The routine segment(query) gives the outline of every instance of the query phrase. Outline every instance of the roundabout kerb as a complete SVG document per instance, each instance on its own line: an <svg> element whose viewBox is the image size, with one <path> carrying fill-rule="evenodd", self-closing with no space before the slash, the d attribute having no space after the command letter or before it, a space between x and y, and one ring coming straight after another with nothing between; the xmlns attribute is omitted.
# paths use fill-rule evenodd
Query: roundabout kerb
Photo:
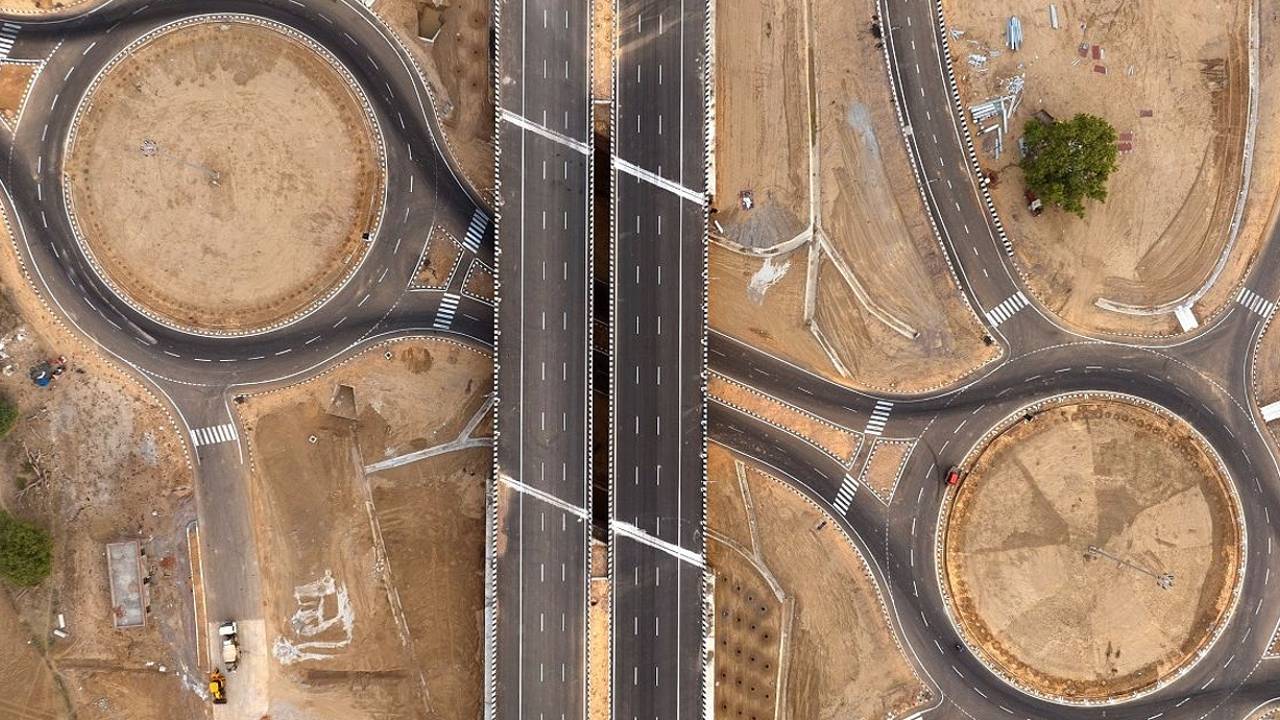
<svg viewBox="0 0 1280 720"><path fill-rule="evenodd" d="M1229 509L1238 530L1238 555L1229 599L1212 629L1201 641L1195 651L1180 661L1177 667L1141 687L1100 698L1084 698L1055 694L1034 686L1014 676L990 657L985 647L971 636L960 616L947 574L946 548L948 524L955 499L963 487L948 487L939 508L934 537L935 578L947 621L966 647L988 672L1016 691L1040 700L1064 706L1081 707L1108 707L1141 699L1177 682L1207 657L1234 617L1238 607L1248 561L1248 532L1238 487L1217 450L1198 429L1182 417L1163 406L1140 397L1123 393L1103 391L1076 391L1052 395L1018 407L988 429L965 454L958 466L967 472L998 437L1023 421L1026 415L1077 403L1120 403L1146 410L1177 424L1197 443L1221 477Z"/></svg>
<svg viewBox="0 0 1280 720"><path fill-rule="evenodd" d="M138 314L167 329L189 335L211 338L251 337L278 331L300 322L318 310L344 290L361 269L378 241L388 205L389 185L387 151L382 126L364 88L346 65L327 48L310 36L278 21L247 13L204 13L170 21L148 31L128 44L99 69L78 101L63 143L59 173L62 197L69 225L77 247L98 279L114 297ZM136 51L164 35L195 26L232 23L250 25L271 30L289 41L301 44L335 72L360 107L360 113L367 126L381 187L367 240L359 250L358 257L334 282L300 308L268 323L242 329L205 328L179 322L149 307L120 286L93 251L77 215L66 164L74 149L81 122L104 78Z"/></svg>

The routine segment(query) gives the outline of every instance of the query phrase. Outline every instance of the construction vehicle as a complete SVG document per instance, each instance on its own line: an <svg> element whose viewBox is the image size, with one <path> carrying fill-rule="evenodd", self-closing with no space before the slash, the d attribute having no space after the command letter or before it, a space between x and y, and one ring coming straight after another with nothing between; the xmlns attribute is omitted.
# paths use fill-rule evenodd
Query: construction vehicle
<svg viewBox="0 0 1280 720"><path fill-rule="evenodd" d="M237 670L239 657L238 628L235 621L227 621L220 625L219 631L222 647L222 661L229 673Z"/></svg>
<svg viewBox="0 0 1280 720"><path fill-rule="evenodd" d="M209 680L209 691L213 704L226 704L227 702L225 691L225 686L226 678L221 672L216 669L210 673Z"/></svg>

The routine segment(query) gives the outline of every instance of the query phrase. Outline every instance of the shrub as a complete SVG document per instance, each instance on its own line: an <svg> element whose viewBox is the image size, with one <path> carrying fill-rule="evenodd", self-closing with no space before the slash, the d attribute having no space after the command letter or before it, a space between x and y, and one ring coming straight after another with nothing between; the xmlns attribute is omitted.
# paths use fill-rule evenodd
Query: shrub
<svg viewBox="0 0 1280 720"><path fill-rule="evenodd" d="M52 559L52 543L48 532L32 524L13 517L0 509L0 577L20 586L33 586L38 584L50 574Z"/></svg>

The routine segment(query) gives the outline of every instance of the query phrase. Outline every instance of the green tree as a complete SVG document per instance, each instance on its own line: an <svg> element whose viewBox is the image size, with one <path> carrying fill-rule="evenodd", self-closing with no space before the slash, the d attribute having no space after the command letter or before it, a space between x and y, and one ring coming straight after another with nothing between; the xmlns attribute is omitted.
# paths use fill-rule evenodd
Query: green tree
<svg viewBox="0 0 1280 720"><path fill-rule="evenodd" d="M20 586L33 586L38 584L50 574L52 560L52 542L46 531L34 525L13 517L0 509L0 577Z"/></svg>
<svg viewBox="0 0 1280 720"><path fill-rule="evenodd" d="M18 421L20 414L17 405L10 399L4 396L0 396L0 438L7 436L12 430Z"/></svg>
<svg viewBox="0 0 1280 720"><path fill-rule="evenodd" d="M1026 155L1021 164L1028 189L1046 203L1055 204L1083 218L1085 198L1104 202L1107 196L1106 180L1117 168L1116 131L1106 120L1089 114L1078 114L1069 121L1046 124L1033 119L1027 122L1024 136Z"/></svg>

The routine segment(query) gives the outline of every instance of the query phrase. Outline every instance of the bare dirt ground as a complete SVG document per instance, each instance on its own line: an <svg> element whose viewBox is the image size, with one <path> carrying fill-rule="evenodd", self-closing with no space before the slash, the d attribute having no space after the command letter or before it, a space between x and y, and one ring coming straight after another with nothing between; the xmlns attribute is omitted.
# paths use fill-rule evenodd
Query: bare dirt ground
<svg viewBox="0 0 1280 720"><path fill-rule="evenodd" d="M464 292L472 297L491 303L493 299L495 278L493 272L478 260L473 260L467 274L464 286Z"/></svg>
<svg viewBox="0 0 1280 720"><path fill-rule="evenodd" d="M981 153L982 162L1001 176L994 197L1035 295L1070 323L1093 332L1165 334L1177 331L1173 315L1147 316L1123 314L1097 307L1098 299L1145 307L1175 302L1196 290L1207 278L1226 244L1240 186L1248 100L1248 0L1198 0L1172 5L1155 0L1058 3L1061 30L1052 30L1046 5L1030 0L1003 0L997 3L945 0L944 5L950 26L965 33L951 42L965 103L971 104L1002 94L1001 82L1016 74L1026 74L1026 92L1000 159ZM1120 135L1120 167L1110 181L1106 203L1089 202L1085 219L1051 208L1038 218L1026 213L1016 142L1027 119L1041 109L1062 120L1084 111L1108 119ZM1021 51L1011 52L1003 45L1006 22L1010 15L1020 16L1026 37ZM982 71L968 65L969 54L989 55L997 49ZM1240 250L1249 258L1256 251L1256 240Z"/></svg>
<svg viewBox="0 0 1280 720"><path fill-rule="evenodd" d="M608 574L607 544L593 539L592 544L592 575L589 586L588 635L588 664L587 717L591 720L611 720L611 700L610 605L611 583Z"/></svg>
<svg viewBox="0 0 1280 720"><path fill-rule="evenodd" d="M802 7L775 0L758 0L717 10L717 24L735 30L717 34L716 192L712 232L738 247L765 249L796 239L768 263L720 248L711 252L712 326L848 385L865 388L919 392L952 383L998 355L998 349L983 343L981 325L965 305L927 220L896 117L882 56L869 32L858 31L876 10L871 1L810 0ZM806 312L806 293L816 298ZM742 193L750 191L750 209Z"/></svg>
<svg viewBox="0 0 1280 720"><path fill-rule="evenodd" d="M0 466L6 468L0 490L0 506L51 531L54 544L53 575L36 589L0 589L0 697L12 703L23 697L21 709L3 706L0 715L18 717L136 718L146 720L204 716L207 705L195 691L201 681L195 669L189 571L186 565L185 526L194 516L190 473L182 445L166 411L133 381L85 350L48 316L20 274L8 236L0 238L0 338L11 375L0 375L0 392L17 402L23 416L14 432L0 443ZM142 540L150 606L145 627L114 630L104 544L127 539ZM36 388L27 378L27 369L38 361L59 354L68 356L69 369L48 388ZM63 640L52 635L59 613L65 617L69 636ZM121 692L121 687L148 687L145 694Z"/></svg>
<svg viewBox="0 0 1280 720"><path fill-rule="evenodd" d="M945 526L946 581L964 634L983 656L1022 685L1053 696L1075 700L1098 699L1141 690L1179 670L1211 638L1230 607L1238 576L1240 532L1236 505L1215 463L1183 423L1127 403L1097 400L1072 403L1040 412L1030 422L1019 422L983 450L954 497ZM1092 546L1123 560L1127 566L1089 550ZM1172 573L1172 587L1163 588L1156 577Z"/></svg>
<svg viewBox="0 0 1280 720"><path fill-rule="evenodd" d="M900 718L925 699L925 690L894 637L884 607L864 560L849 542L813 504L776 479L741 462L721 447L712 445L708 462L709 562L715 574L716 718ZM811 572L820 565L824 573Z"/></svg>
<svg viewBox="0 0 1280 720"><path fill-rule="evenodd" d="M485 198L493 192L494 153L493 138L494 99L492 95L492 66L489 49L491 3L486 0L375 0L373 9L410 49L434 95L449 149L469 183Z"/></svg>
<svg viewBox="0 0 1280 720"><path fill-rule="evenodd" d="M301 43L271 28L245 22L197 24L168 32L143 45L109 71L91 95L66 164L74 210L88 245L108 276L135 301L178 324L216 330L245 330L264 326L308 308L355 269L367 246L361 235L374 230L381 210L385 178L369 121L352 88L326 60Z"/></svg>
<svg viewBox="0 0 1280 720"><path fill-rule="evenodd" d="M491 363L485 354L446 341L416 339L381 345L305 384L250 397L241 407L253 461L269 633L273 640L271 710L272 718L450 718L480 713L484 528L484 488L491 458L482 420L491 383ZM354 390L356 420L329 414L336 391L342 384ZM307 492L298 492L297 478L307 477Z"/></svg>
<svg viewBox="0 0 1280 720"><path fill-rule="evenodd" d="M717 373L712 373L708 382L708 396L713 400L746 412L801 437L846 465L852 461L862 442L861 434L834 424L799 408L787 404L744 384Z"/></svg>
<svg viewBox="0 0 1280 720"><path fill-rule="evenodd" d="M439 228L435 228L432 232L414 283L416 287L442 289L447 286L461 255L461 246L450 234Z"/></svg>
<svg viewBox="0 0 1280 720"><path fill-rule="evenodd" d="M29 87L38 67L33 64L11 63L0 63L0 116L11 128L15 124L24 104Z"/></svg>
<svg viewBox="0 0 1280 720"><path fill-rule="evenodd" d="M896 440L876 439L871 449L871 454L859 476L859 482L868 488L880 499L886 503L890 501L900 475L914 445L913 440Z"/></svg>
<svg viewBox="0 0 1280 720"><path fill-rule="evenodd" d="M104 3L108 0L1 0L0 5L0 12L19 14L41 15L75 8L83 10L87 10L96 5Z"/></svg>

